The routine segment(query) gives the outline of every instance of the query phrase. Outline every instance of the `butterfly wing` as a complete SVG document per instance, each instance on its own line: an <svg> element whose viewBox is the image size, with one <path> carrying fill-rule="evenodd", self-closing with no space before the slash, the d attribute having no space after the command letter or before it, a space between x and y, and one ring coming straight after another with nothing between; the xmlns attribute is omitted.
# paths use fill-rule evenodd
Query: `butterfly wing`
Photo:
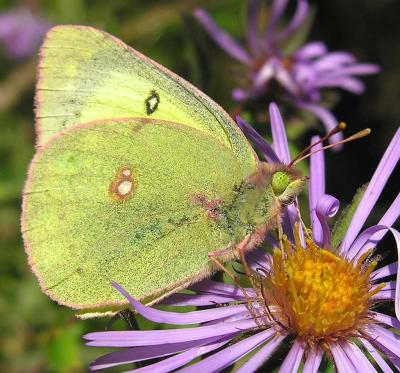
<svg viewBox="0 0 400 373"><path fill-rule="evenodd" d="M209 134L186 126L154 119L133 118L124 120L106 120L76 126L60 133L40 149L32 161L23 199L23 235L30 263L44 291L60 303L76 308L98 307L120 303L124 300L110 285L111 281L117 281L137 299L154 298L206 276L210 270L207 253L233 245L245 236L247 226L236 227L234 232L217 224L210 214L212 203L223 201L227 204L235 197L235 189L250 172L230 150Z"/></svg>
<svg viewBox="0 0 400 373"><path fill-rule="evenodd" d="M64 129L78 124L95 120L128 117L140 117L173 121L205 132L229 148L246 167L254 168L256 162L253 150L236 125L220 106L188 82L129 47L115 37L94 28L81 26L58 26L50 30L41 49L41 55L36 93L36 119L39 145L45 144L51 136Z"/></svg>

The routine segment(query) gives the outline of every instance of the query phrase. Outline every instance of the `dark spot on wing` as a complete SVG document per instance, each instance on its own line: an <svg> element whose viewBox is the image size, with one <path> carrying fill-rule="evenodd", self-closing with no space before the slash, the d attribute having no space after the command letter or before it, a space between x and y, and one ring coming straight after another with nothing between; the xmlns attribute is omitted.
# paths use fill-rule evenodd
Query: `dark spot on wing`
<svg viewBox="0 0 400 373"><path fill-rule="evenodd" d="M154 90L153 89L150 93L150 95L146 98L145 102L145 106L147 115L150 115L154 113L157 109L160 102L160 98L158 93Z"/></svg>

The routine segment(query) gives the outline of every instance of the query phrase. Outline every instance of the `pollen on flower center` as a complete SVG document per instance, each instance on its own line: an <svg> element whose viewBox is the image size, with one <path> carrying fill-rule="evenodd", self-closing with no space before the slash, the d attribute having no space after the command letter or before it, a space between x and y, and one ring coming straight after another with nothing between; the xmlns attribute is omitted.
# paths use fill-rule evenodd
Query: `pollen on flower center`
<svg viewBox="0 0 400 373"><path fill-rule="evenodd" d="M373 288L368 277L378 263L372 262L368 265L363 264L369 252L360 258L357 263L350 262L327 250L321 249L310 239L306 239L306 249L299 244L293 245L284 237L283 242L284 253L277 249L273 252L273 261L270 274L266 278L266 284L264 294L265 301L275 305L277 311L274 316L279 323L297 333L308 341L329 340L353 334L364 324L368 322L367 316L371 303L371 296L379 291L383 287Z"/></svg>

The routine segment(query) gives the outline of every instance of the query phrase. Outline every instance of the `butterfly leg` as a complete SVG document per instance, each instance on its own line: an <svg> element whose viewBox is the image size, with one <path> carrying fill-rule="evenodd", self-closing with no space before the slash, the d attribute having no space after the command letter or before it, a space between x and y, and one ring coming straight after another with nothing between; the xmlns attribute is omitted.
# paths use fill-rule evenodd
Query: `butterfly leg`
<svg viewBox="0 0 400 373"><path fill-rule="evenodd" d="M305 234L310 239L312 239L309 229L308 230L301 216L300 209L299 211L299 206L297 200L294 203L298 217L299 220L302 228Z"/></svg>
<svg viewBox="0 0 400 373"><path fill-rule="evenodd" d="M285 254L283 246L283 238L284 232L283 234L283 229L281 221L279 221L278 224L278 239L281 252L284 257Z"/></svg>
<svg viewBox="0 0 400 373"><path fill-rule="evenodd" d="M246 275L249 280L251 284L253 289L255 290L256 294L258 294L257 288L253 280L253 274L252 274L246 258L245 255L245 251L246 251L251 240L251 236L247 235L243 241L241 242L237 248L241 262L242 262Z"/></svg>
<svg viewBox="0 0 400 373"><path fill-rule="evenodd" d="M238 277L232 274L217 258L219 256L223 256L233 249L230 248L219 250L208 254L209 260L218 268L228 275L239 288L243 294L248 306L249 311L258 326L262 327L263 325L259 320L260 318L259 313L254 307L254 303L258 303L259 293L258 289L255 285L251 271L244 254L248 246L251 241L251 235L247 235L241 243L237 247L238 252L244 268L245 270L246 276L249 280L256 295L256 299L252 298L240 284Z"/></svg>
<svg viewBox="0 0 400 373"><path fill-rule="evenodd" d="M239 287L242 291L246 298L247 297L248 297L247 293L245 292L243 288L239 285L237 276L235 276L225 268L225 266L216 258L218 257L222 257L227 255L228 254L232 254L232 248L228 247L230 248L227 248L208 253L208 257L211 262L217 267L227 274ZM248 234L243 241L239 244L239 246L248 244L250 237Z"/></svg>
<svg viewBox="0 0 400 373"><path fill-rule="evenodd" d="M214 253L210 253L208 256L210 261L218 268L220 269L229 276L232 280L239 288L243 294L248 304L251 304L251 299L250 297L242 286L240 285L238 277L234 275L217 259L216 260L216 256L209 255Z"/></svg>

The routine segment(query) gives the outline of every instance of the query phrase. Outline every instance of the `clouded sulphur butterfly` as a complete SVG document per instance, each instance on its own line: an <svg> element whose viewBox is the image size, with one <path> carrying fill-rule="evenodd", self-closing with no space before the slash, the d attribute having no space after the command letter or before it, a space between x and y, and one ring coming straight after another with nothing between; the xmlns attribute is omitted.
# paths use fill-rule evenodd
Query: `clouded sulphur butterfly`
<svg viewBox="0 0 400 373"><path fill-rule="evenodd" d="M114 37L93 28L76 26L59 26L50 30L42 47L36 93L37 152L31 164L23 198L22 230L30 264L44 291L59 303L78 309L114 306L125 302L109 283L116 281L138 299L154 301L210 274L212 270L208 258L209 253L225 249L224 260L231 259L238 244L250 237L248 248L259 242L267 229L276 226L282 204L292 201L301 183L297 175L282 165L272 165L260 162L247 141L234 122L217 104L186 81L130 48Z"/></svg>

